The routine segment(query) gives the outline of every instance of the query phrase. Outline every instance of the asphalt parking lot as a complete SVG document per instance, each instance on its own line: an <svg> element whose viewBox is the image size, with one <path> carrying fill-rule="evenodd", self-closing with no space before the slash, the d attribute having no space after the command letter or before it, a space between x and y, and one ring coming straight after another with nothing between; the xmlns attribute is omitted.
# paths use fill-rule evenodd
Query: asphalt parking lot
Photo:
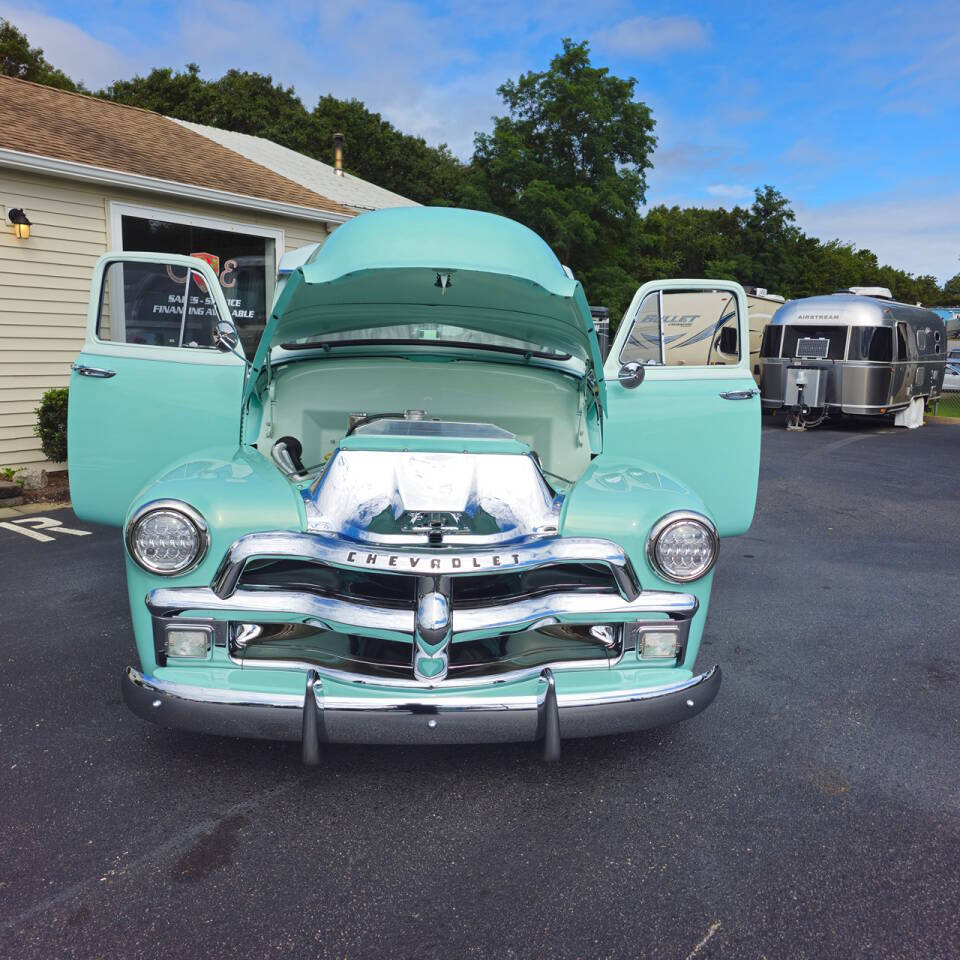
<svg viewBox="0 0 960 960"><path fill-rule="evenodd" d="M955 957L960 955L960 661L958 629L960 426L933 424L916 431L839 427L789 435L776 419L765 423L759 505L751 533L723 544L700 664L721 663L725 682L715 705L687 723L630 737L566 742L561 766L542 765L533 746L413 749L333 747L319 771L300 767L298 746L208 738L154 728L129 715L119 699L119 671L133 657L118 533L76 521L68 510L48 515L91 536L47 532L43 541L0 526L0 956L7 957L625 957Z"/></svg>

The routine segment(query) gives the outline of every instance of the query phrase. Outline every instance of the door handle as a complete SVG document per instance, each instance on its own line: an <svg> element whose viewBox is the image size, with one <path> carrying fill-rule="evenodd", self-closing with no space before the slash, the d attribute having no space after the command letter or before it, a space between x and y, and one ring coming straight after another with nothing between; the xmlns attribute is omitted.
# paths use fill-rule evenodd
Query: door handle
<svg viewBox="0 0 960 960"><path fill-rule="evenodd" d="M114 370L92 367L74 363L71 368L74 371L83 376L105 379L113 377L117 374Z"/></svg>
<svg viewBox="0 0 960 960"><path fill-rule="evenodd" d="M749 399L759 395L759 390L755 389L749 389L745 390L729 391L719 393L720 397L726 400L742 400Z"/></svg>

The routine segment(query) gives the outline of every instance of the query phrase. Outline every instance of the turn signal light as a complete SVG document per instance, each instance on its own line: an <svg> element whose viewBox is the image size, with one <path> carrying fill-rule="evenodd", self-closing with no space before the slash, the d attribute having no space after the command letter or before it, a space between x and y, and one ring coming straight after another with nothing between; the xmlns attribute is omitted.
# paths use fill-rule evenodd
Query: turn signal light
<svg viewBox="0 0 960 960"><path fill-rule="evenodd" d="M640 655L641 659L676 659L679 652L679 637L676 631L664 631L644 630L641 634Z"/></svg>
<svg viewBox="0 0 960 960"><path fill-rule="evenodd" d="M166 630L166 654L168 658L206 659L209 655L212 641L212 629L207 627L173 627Z"/></svg>

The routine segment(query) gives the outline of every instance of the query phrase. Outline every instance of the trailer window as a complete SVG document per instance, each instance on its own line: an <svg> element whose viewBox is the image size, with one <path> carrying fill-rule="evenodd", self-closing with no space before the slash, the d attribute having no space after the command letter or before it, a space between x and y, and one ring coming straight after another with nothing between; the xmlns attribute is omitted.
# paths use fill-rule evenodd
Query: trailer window
<svg viewBox="0 0 960 960"><path fill-rule="evenodd" d="M900 321L897 326L898 359L902 361L907 359L908 355L907 344L907 337L906 324Z"/></svg>
<svg viewBox="0 0 960 960"><path fill-rule="evenodd" d="M840 326L786 325L784 329L781 357L792 358L797 356L798 339L811 340L826 339L830 342L824 359L843 360L846 352L847 326Z"/></svg>
<svg viewBox="0 0 960 960"><path fill-rule="evenodd" d="M851 328L848 359L855 360L878 362L893 362L893 344L892 329L885 327L855 327Z"/></svg>
<svg viewBox="0 0 960 960"><path fill-rule="evenodd" d="M763 332L760 353L761 358L775 358L780 356L780 352L783 336L784 327L780 325L767 324Z"/></svg>

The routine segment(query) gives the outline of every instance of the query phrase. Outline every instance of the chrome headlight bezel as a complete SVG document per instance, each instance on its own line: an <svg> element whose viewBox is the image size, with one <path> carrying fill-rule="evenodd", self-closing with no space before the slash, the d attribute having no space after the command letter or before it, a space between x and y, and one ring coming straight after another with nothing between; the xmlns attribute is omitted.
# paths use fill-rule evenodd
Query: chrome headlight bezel
<svg viewBox="0 0 960 960"><path fill-rule="evenodd" d="M707 516L695 511L675 511L665 515L653 525L648 536L646 547L647 559L654 571L663 579L675 583L689 583L700 579L710 572L715 564L719 553L719 537L715 525ZM712 556L710 561L704 568L689 576L680 576L664 569L657 555L657 545L664 534L672 527L681 522L693 523L701 527L707 535L712 549Z"/></svg>
<svg viewBox="0 0 960 960"><path fill-rule="evenodd" d="M202 561L208 552L210 544L210 532L204 517L191 505L183 501L171 499L157 499L149 502L140 507L132 516L126 526L124 539L128 555L140 568L153 575L167 577L180 576L194 570ZM182 567L174 570L160 569L138 554L135 548L135 538L138 527L150 516L158 512L169 512L177 514L192 525L197 535L198 547L190 561Z"/></svg>

